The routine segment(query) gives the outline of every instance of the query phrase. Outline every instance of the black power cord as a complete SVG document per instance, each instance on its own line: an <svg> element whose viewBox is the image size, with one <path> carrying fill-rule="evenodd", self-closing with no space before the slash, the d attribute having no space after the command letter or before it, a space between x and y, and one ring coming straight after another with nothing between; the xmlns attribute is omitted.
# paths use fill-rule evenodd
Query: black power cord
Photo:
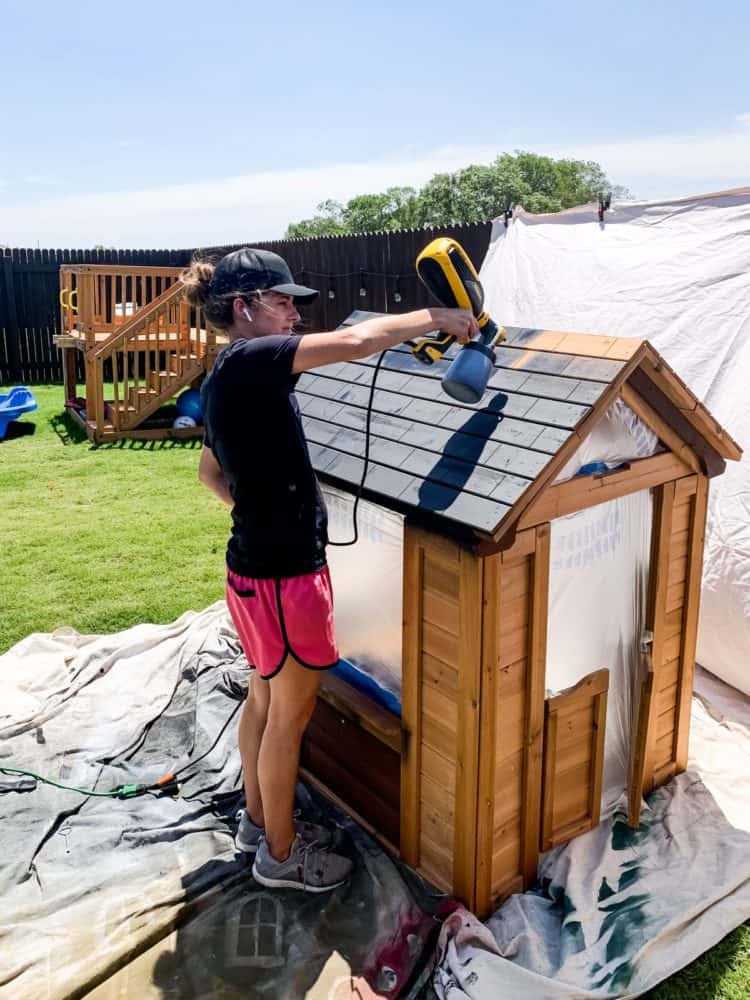
<svg viewBox="0 0 750 1000"><path fill-rule="evenodd" d="M353 510L353 520L354 536L352 540L339 542L329 540L328 544L335 546L344 547L356 544L359 536L357 515L358 507L362 494L367 473L369 461L370 439L372 408L377 376L382 363L387 353L387 349L382 351L375 366L372 379L366 413L365 442L364 467L361 479L356 494Z"/></svg>

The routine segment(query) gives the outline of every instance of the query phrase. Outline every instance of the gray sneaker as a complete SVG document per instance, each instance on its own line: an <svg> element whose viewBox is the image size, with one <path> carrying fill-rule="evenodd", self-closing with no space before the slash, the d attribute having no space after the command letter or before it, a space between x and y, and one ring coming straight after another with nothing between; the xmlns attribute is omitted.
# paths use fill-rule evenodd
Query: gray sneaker
<svg viewBox="0 0 750 1000"><path fill-rule="evenodd" d="M276 861L270 853L266 840L262 838L258 847L252 869L253 878L262 885L271 888L288 888L299 889L312 893L320 893L332 890L344 884L350 876L353 866L351 860L325 850L315 843L305 842L298 833L293 842L289 856L284 862Z"/></svg>
<svg viewBox="0 0 750 1000"><path fill-rule="evenodd" d="M253 854L257 851L261 838L264 834L264 828L255 825L250 818L246 810L242 809L236 814L239 824L235 839L235 845L238 850L245 853ZM328 847L332 843L333 835L329 828L301 819L298 811L294 812L294 824L296 832L307 842L316 843L323 847Z"/></svg>

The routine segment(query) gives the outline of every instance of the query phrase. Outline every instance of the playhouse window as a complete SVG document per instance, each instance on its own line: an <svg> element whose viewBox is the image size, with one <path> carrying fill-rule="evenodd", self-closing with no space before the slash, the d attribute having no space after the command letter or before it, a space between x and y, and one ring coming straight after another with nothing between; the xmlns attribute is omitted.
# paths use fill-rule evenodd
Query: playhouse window
<svg viewBox="0 0 750 1000"><path fill-rule="evenodd" d="M327 553L333 586L336 630L341 658L375 682L386 694L383 703L392 708L395 699L400 703L402 671L402 645L404 517L368 501L360 500L357 513L359 536L357 544L347 547L329 546ZM323 489L329 516L329 536L334 542L353 538L353 496L325 485ZM357 683L349 674L346 679Z"/></svg>

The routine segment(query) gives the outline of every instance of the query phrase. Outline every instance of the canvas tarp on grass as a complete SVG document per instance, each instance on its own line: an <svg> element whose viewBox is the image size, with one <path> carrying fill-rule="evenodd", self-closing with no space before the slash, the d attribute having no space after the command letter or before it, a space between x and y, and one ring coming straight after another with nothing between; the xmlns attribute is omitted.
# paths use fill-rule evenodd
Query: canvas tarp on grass
<svg viewBox="0 0 750 1000"><path fill-rule="evenodd" d="M312 801L312 811L338 822L337 841L357 862L352 884L324 898L260 890L233 849L234 815L241 802L235 713L248 681L248 671L222 601L200 613L189 613L167 626L142 625L112 636L82 637L70 630L31 636L0 658L0 767L24 767L68 784L104 790L126 782L151 781L206 752L229 719L215 749L185 773L181 798L92 799L41 784L28 791L14 790L14 777L0 776L0 996L16 1000L81 996L112 997L377 997L416 996L437 954L434 990L450 998L633 996L692 960L750 915L750 798L747 730L720 724L700 707L694 712L693 770L652 796L640 830L631 834L618 817L547 856L541 869L541 891L512 898L485 926L389 859L366 834L340 815ZM436 952L438 917L447 915Z"/></svg>
<svg viewBox="0 0 750 1000"><path fill-rule="evenodd" d="M83 996L146 952L153 960L148 970L134 968L126 996L269 997L327 996L316 983L338 981L342 997L369 978L383 997L395 997L433 951L436 925L419 878L408 885L400 871L365 833L337 812L310 812L338 825L336 843L356 860L356 874L349 885L328 896L267 892L252 881L247 860L234 853L235 812L242 806L236 710L248 684L248 669L223 601L198 614L188 613L169 626L142 625L112 636L82 637L70 630L28 637L0 658L0 767L25 768L68 785L105 791L125 783L151 782L207 751L228 719L232 719L214 750L186 772L180 798L145 796L130 799L88 798L39 783L30 791L13 790L18 777L0 774L0 996L18 1000ZM129 975L123 972L116 977L115 996Z"/></svg>

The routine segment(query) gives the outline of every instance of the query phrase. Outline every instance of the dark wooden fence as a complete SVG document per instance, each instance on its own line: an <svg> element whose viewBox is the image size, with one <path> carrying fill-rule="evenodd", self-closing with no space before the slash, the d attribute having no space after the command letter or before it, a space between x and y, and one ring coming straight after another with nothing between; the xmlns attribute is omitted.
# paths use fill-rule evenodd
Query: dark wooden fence
<svg viewBox="0 0 750 1000"><path fill-rule="evenodd" d="M333 329L355 309L379 312L403 312L430 304L430 298L418 279L413 265L420 250L437 235L454 236L464 247L478 269L489 245L491 226L490 222L433 229L411 230L360 235L266 242L250 244L277 252L287 260L297 280L322 292L317 302L303 310L304 328L312 330ZM0 384L62 381L61 357L51 341L59 326L59 266L66 263L185 266L191 259L195 250L43 250L17 249L0 251ZM235 247L225 246L197 251L214 260Z"/></svg>

